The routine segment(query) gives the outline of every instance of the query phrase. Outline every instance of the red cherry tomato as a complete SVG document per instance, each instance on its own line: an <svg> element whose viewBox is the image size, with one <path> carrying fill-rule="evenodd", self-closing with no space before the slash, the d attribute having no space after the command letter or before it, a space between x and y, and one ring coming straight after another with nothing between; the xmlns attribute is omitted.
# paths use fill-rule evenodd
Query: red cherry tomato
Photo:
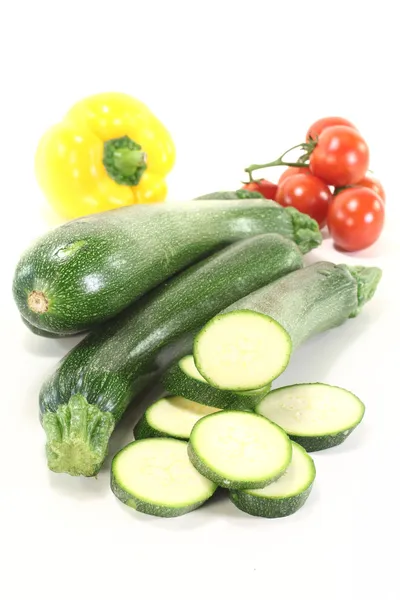
<svg viewBox="0 0 400 600"><path fill-rule="evenodd" d="M336 195L329 208L327 221L329 230L336 246L341 249L347 251L355 251L365 249L374 243L379 237L383 228L385 211L384 204L378 195L372 189L355 187L344 190Z"/></svg>
<svg viewBox="0 0 400 600"><path fill-rule="evenodd" d="M306 141L309 141L310 138L314 140L326 129L332 126L341 125L349 127L356 130L357 128L349 121L341 117L326 117L318 120L308 129L306 137Z"/></svg>
<svg viewBox="0 0 400 600"><path fill-rule="evenodd" d="M366 176L358 182L355 187L363 187L368 188L374 191L381 199L384 203L386 200L386 195L382 185L380 181L370 176Z"/></svg>
<svg viewBox="0 0 400 600"><path fill-rule="evenodd" d="M310 170L313 175L319 177L329 185L340 187L358 183L365 175L369 165L369 150L366 143L359 133L355 130L345 126L333 126L324 130L321 134L315 147L310 156Z"/></svg>
<svg viewBox="0 0 400 600"><path fill-rule="evenodd" d="M262 180L255 181L244 185L243 188L252 191L256 191L262 194L266 199L270 199L275 200L276 195L278 186L270 181L264 179L260 179Z"/></svg>
<svg viewBox="0 0 400 600"><path fill-rule="evenodd" d="M282 184L278 186L276 201L283 206L291 206L315 219L321 227L325 224L328 211L329 204L332 199L332 194L327 185L322 181L316 177L310 174L297 174L286 179Z"/></svg>
<svg viewBox="0 0 400 600"><path fill-rule="evenodd" d="M310 174L310 171L307 165L304 167L288 167L281 175L278 181L278 186L282 184L285 180L294 175L301 174Z"/></svg>

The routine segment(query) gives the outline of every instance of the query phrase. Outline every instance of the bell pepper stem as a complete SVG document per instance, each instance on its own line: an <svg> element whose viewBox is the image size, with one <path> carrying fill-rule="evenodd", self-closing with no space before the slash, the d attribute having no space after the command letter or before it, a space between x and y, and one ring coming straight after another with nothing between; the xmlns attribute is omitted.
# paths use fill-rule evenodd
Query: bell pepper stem
<svg viewBox="0 0 400 600"><path fill-rule="evenodd" d="M146 160L146 154L138 150L131 150L127 148L121 148L120 150L116 150L114 154L114 165L119 171L122 175L131 176L136 172L137 168L144 165Z"/></svg>
<svg viewBox="0 0 400 600"><path fill-rule="evenodd" d="M134 186L138 184L147 166L147 158L146 153L142 151L141 146L132 140L127 136L109 140L104 143L103 163L109 176L115 181L122 185Z"/></svg>

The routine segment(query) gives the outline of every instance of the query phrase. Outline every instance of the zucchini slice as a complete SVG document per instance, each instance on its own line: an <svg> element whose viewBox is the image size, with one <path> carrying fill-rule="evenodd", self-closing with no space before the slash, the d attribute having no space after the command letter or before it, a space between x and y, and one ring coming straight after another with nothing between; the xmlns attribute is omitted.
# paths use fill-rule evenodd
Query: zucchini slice
<svg viewBox="0 0 400 600"><path fill-rule="evenodd" d="M184 357L173 365L165 374L163 378L163 384L165 388L169 393L183 396L201 404L222 409L238 410L253 409L268 393L270 389L270 384L258 389L234 392L229 390L223 390L215 388L208 383L199 372L196 366L192 354Z"/></svg>
<svg viewBox="0 0 400 600"><path fill-rule="evenodd" d="M286 369L291 356L292 346L291 338L285 329L274 319L261 313L251 310L239 310L218 315L211 320L200 332L196 337L194 344L195 364L202 376L214 387L227 390L252 390L266 386Z"/></svg>
<svg viewBox="0 0 400 600"><path fill-rule="evenodd" d="M305 503L311 492L316 474L314 462L301 446L292 442L292 460L284 474L275 482L260 489L234 490L230 491L230 500L241 510L251 515L269 518L285 517L297 512Z"/></svg>
<svg viewBox="0 0 400 600"><path fill-rule="evenodd" d="M180 396L173 396L158 400L147 409L134 428L134 435L136 440L151 437L170 437L187 440L189 439L191 431L196 422L202 417L215 412L220 409L203 405Z"/></svg>
<svg viewBox="0 0 400 600"><path fill-rule="evenodd" d="M365 411L365 406L361 400L348 390L338 387L320 383L299 384L280 388L272 391L267 398L261 401L256 408L257 413L264 416L277 424L287 432L291 439L298 443L309 452L322 450L342 444L363 418Z"/></svg>
<svg viewBox="0 0 400 600"><path fill-rule="evenodd" d="M140 512L161 517L174 517L182 515L194 510L200 506L213 495L217 486L212 482L203 477L192 465L187 454L187 444L183 441L166 438L154 438L132 442L116 454L112 462L111 489L120 501Z"/></svg>
<svg viewBox="0 0 400 600"><path fill-rule="evenodd" d="M248 412L234 411L220 411L202 418L195 425L192 430L189 441L188 450L189 458L200 473L222 487L237 489L260 488L281 476L290 463L292 451L291 442L283 430L263 417Z"/></svg>

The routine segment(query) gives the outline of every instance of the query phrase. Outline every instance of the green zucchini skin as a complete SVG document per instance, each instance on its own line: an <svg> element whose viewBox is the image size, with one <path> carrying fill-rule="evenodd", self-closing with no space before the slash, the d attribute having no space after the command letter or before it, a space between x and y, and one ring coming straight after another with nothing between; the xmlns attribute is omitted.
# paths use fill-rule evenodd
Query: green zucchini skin
<svg viewBox="0 0 400 600"><path fill-rule="evenodd" d="M312 336L340 325L348 319L357 316L366 302L372 298L382 276L382 270L376 267L351 267L320 261L283 277L237 301L220 313L243 310L252 310L269 316L276 320L291 336L293 350Z"/></svg>
<svg viewBox="0 0 400 600"><path fill-rule="evenodd" d="M27 249L17 264L13 281L13 296L22 317L39 329L62 334L84 331L115 316L161 282L195 262L236 241L267 233L277 233L296 242L303 253L319 245L322 240L318 226L315 221L291 208L284 208L272 201L250 199L246 200L190 202L158 205L135 205L77 219L48 232Z"/></svg>
<svg viewBox="0 0 400 600"><path fill-rule="evenodd" d="M175 508L171 507L156 506L130 494L121 487L113 474L111 475L111 490L118 499L127 506L139 512L153 516L168 518L172 518L182 516L197 509L203 505L209 498L206 499L193 504Z"/></svg>
<svg viewBox="0 0 400 600"><path fill-rule="evenodd" d="M320 451L334 447L344 443L349 436L354 430L356 426L343 432L339 432L335 434L316 436L297 436L290 434L288 434L291 440L297 443L301 446L308 452L315 452Z"/></svg>
<svg viewBox="0 0 400 600"><path fill-rule="evenodd" d="M243 189L240 189L235 191L224 191L209 193L195 198L195 200L209 200L211 199L218 200L247 199L258 198L265 198L260 192Z"/></svg>
<svg viewBox="0 0 400 600"><path fill-rule="evenodd" d="M97 473L102 463L96 458L91 466L81 466L78 453L73 453L68 434L68 422L82 423L82 428L75 442L80 444L86 440L89 448L102 451L104 460L107 450L109 417L118 422L133 399L149 382L159 367L157 360L165 347L188 335L192 344L193 335L211 317L238 298L285 274L302 267L303 259L301 252L294 243L276 234L269 234L238 242L186 270L160 286L101 329L88 335L61 361L57 369L43 384L39 398L41 421L47 435L48 468L56 472L67 472L73 475L93 476ZM91 404L98 409L97 422L92 421L89 433L85 424L85 410L81 407L70 407L69 421L65 420L64 407L76 394L84 398L88 408ZM188 348L183 346L181 356L187 354Z"/></svg>
<svg viewBox="0 0 400 600"><path fill-rule="evenodd" d="M190 377L183 372L179 364L180 361L176 361L163 375L163 385L167 391L171 394L179 395L199 403L222 409L237 410L254 409L257 404L268 394L271 386L269 385L259 391L253 390L246 392L237 393L233 391L217 389L207 383Z"/></svg>
<svg viewBox="0 0 400 600"><path fill-rule="evenodd" d="M187 438L177 436L169 435L156 429L151 426L146 417L146 411L136 424L133 431L135 440L144 439L154 437L172 437L176 439L187 440Z"/></svg>
<svg viewBox="0 0 400 600"><path fill-rule="evenodd" d="M301 451L309 466L309 474L308 479L302 489L291 495L270 497L257 495L250 490L231 490L229 496L232 503L241 510L253 516L257 516L267 518L279 518L289 516L293 514L302 508L310 495L313 487L316 476L316 471L315 464L311 457L307 455L304 449L296 444L297 448L297 451ZM296 448L292 448L294 452Z"/></svg>
<svg viewBox="0 0 400 600"><path fill-rule="evenodd" d="M241 490L232 490L229 495L231 502L242 511L254 516L269 518L279 518L289 516L298 511L306 502L311 492L313 486L312 485L299 494L290 498L281 499L269 498L270 499L262 498L246 493Z"/></svg>
<svg viewBox="0 0 400 600"><path fill-rule="evenodd" d="M22 321L27 328L34 334L41 337L57 339L63 338L68 336L69 337L77 334L60 334L55 332L51 332L38 328L33 325L28 321L22 317Z"/></svg>

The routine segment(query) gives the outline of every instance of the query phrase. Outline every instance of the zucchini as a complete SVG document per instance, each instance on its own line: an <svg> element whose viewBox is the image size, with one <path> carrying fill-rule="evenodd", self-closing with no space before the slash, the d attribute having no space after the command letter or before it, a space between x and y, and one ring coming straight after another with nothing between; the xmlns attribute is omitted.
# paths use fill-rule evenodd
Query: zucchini
<svg viewBox="0 0 400 600"><path fill-rule="evenodd" d="M194 425L190 436L188 450L189 457L196 469L208 479L225 488L241 489L260 488L273 481L283 474L291 461L292 445L286 433L279 427L265 418L250 412L232 411L220 411L202 418Z"/></svg>
<svg viewBox="0 0 400 600"><path fill-rule="evenodd" d="M256 408L256 412L266 417L283 428L291 438L310 452L322 450L339 445L345 441L350 434L362 421L365 411L365 406L360 399L347 390L339 387L318 383L312 384L298 384L277 389L270 393L268 399L261 401Z"/></svg>
<svg viewBox="0 0 400 600"><path fill-rule="evenodd" d="M52 338L57 339L62 338L67 336L59 333L46 331L34 326L28 321L22 317L22 321L27 328L34 334L41 337ZM72 336L76 334L67 334L69 338L69 336Z"/></svg>
<svg viewBox="0 0 400 600"><path fill-rule="evenodd" d="M164 387L169 393L183 396L201 404L222 409L238 410L249 409L253 409L268 393L270 389L270 384L260 389L237 392L226 390L221 390L213 387L204 379L197 369L192 355L188 355L173 364L166 372L163 378L163 383Z"/></svg>
<svg viewBox="0 0 400 600"><path fill-rule="evenodd" d="M317 262L297 272L291 273L235 302L211 320L196 336L193 353L197 369L210 384L217 388L234 390L258 388L270 382L285 370L292 351L311 336L339 325L358 314L364 304L372 298L382 274L378 267L351 267L324 262Z"/></svg>
<svg viewBox="0 0 400 600"><path fill-rule="evenodd" d="M87 330L97 323L101 323L118 314L135 300L177 272L235 241L268 233L277 233L297 243L302 252L307 252L321 243L322 238L316 222L291 208L284 208L272 201L254 199L250 200L189 202L172 204L136 205L108 211L74 220L47 233L26 250L16 267L13 283L13 295L21 315L34 326L42 330L64 334Z"/></svg>
<svg viewBox="0 0 400 600"><path fill-rule="evenodd" d="M240 189L235 191L222 191L209 193L195 198L195 200L208 200L212 199L217 200L227 200L240 199L265 198L260 192L249 190L244 189Z"/></svg>
<svg viewBox="0 0 400 600"><path fill-rule="evenodd" d="M284 474L276 481L260 489L234 490L230 491L230 500L241 510L251 515L269 518L277 518L291 515L298 511L305 503L311 492L316 475L315 463L312 459L300 445L292 442L292 458L290 464Z"/></svg>
<svg viewBox="0 0 400 600"><path fill-rule="evenodd" d="M192 429L195 423L204 416L218 411L219 409L203 405L180 396L171 396L159 400L152 404L145 412L134 428L134 436L136 440L151 437L171 437L179 439L188 440Z"/></svg>
<svg viewBox="0 0 400 600"><path fill-rule="evenodd" d="M180 273L140 300L121 315L85 338L61 361L57 369L43 384L40 394L40 408L41 420L47 436L46 448L49 468L54 471L89 476L98 472L106 456L109 438L114 427L132 401L152 379L160 368L168 366L167 348L171 345L177 349L174 359L187 353L189 348L178 343L181 338L186 338L188 347L192 346L194 334L214 315L234 301L253 290L295 269L301 268L303 260L301 253L295 244L276 234L267 234L238 242ZM162 354L165 363L160 365Z"/></svg>
<svg viewBox="0 0 400 600"><path fill-rule="evenodd" d="M213 494L217 487L214 483L202 476L192 465L187 454L187 443L177 440L164 438L133 441L116 454L112 462L111 473L111 488L116 497L126 505L140 512L161 517L173 517L180 516L196 509L207 501Z"/></svg>

